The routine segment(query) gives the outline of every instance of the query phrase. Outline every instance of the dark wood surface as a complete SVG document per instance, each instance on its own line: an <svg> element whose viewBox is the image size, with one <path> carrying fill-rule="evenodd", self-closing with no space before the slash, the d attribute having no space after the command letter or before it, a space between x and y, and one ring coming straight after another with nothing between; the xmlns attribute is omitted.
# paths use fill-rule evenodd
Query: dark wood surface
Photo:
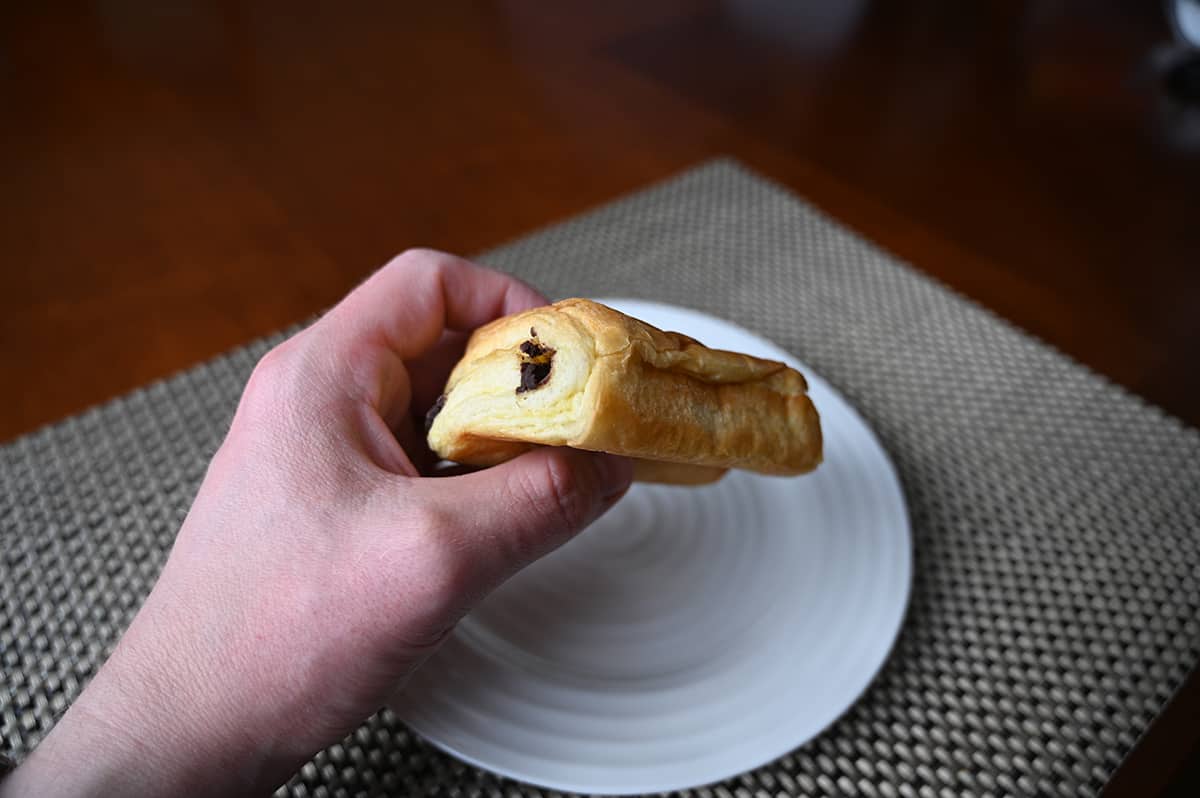
<svg viewBox="0 0 1200 798"><path fill-rule="evenodd" d="M1200 424L1200 113L1167 97L1160 74L1176 56L1158 2L938 2L788 1L554 3L502 2L302 6L286 2L149 4L111 0L73 7L6 4L0 11L0 250L4 284L0 332L6 400L0 407L1 441L284 326L327 306L396 251L416 244L473 253L661 179L713 155L732 155L813 201L865 236L1185 420ZM1199 793L1196 723L1200 701L1195 678L1113 781L1114 796Z"/></svg>

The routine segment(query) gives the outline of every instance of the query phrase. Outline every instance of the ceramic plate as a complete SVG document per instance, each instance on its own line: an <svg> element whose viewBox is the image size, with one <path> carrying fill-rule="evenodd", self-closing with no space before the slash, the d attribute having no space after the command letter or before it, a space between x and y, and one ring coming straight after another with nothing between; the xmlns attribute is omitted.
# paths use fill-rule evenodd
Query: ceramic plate
<svg viewBox="0 0 1200 798"><path fill-rule="evenodd" d="M911 535L905 504L894 468L871 430L845 399L789 353L733 324L690 310L641 300L600 300L663 329L678 330L712 346L784 361L804 372L822 421L826 460L815 473L799 478L772 478L734 471L715 485L697 488L636 485L606 516L570 543L517 576L478 606L392 705L409 726L438 747L485 769L543 787L591 793L626 794L676 790L718 781L764 764L813 738L853 704L885 661L903 619L910 587Z"/></svg>

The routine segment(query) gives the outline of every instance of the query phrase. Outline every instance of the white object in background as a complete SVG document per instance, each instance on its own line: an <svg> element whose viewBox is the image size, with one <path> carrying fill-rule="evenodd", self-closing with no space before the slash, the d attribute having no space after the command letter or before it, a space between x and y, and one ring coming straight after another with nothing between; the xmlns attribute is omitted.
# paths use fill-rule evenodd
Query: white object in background
<svg viewBox="0 0 1200 798"><path fill-rule="evenodd" d="M1192 47L1200 48L1200 0L1167 0L1167 12L1176 36L1184 43Z"/></svg>
<svg viewBox="0 0 1200 798"><path fill-rule="evenodd" d="M881 445L855 410L823 380L778 347L730 323L687 309L635 300L600 300L661 328L680 331L713 346L785 361L804 372L822 420L826 460L815 473L799 478L775 478L734 471L717 484L700 488L636 485L611 512L576 539L518 575L477 607L392 704L402 719L432 743L482 768L545 787L586 793L627 794L677 790L717 781L767 763L819 734L853 704L881 668L899 631L909 596L912 564L909 520L897 475Z"/></svg>

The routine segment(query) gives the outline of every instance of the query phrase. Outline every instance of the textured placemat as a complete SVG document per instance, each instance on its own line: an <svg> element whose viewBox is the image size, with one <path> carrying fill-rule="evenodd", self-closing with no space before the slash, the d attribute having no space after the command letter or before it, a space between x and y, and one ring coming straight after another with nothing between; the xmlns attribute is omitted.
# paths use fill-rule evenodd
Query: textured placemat
<svg viewBox="0 0 1200 798"><path fill-rule="evenodd" d="M555 295L626 295L688 305L734 320L790 349L840 389L870 421L899 468L913 515L916 575L910 613L896 650L875 684L853 709L817 740L767 766L697 795L1094 795L1200 654L1200 435L887 256L795 198L729 162L718 162L482 257ZM20 758L42 737L106 656L155 578L211 455L219 443L249 369L272 341L262 341L0 448L0 730L4 751ZM541 791L478 771L426 746L385 710L309 764L278 794L541 795Z"/></svg>

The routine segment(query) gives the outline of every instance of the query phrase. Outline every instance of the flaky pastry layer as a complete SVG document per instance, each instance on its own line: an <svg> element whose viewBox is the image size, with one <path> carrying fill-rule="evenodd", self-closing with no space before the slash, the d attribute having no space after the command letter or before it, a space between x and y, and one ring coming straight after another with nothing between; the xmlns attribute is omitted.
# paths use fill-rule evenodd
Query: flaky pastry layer
<svg viewBox="0 0 1200 798"><path fill-rule="evenodd" d="M487 466L512 458L536 445L555 445L607 452L637 458L635 477L641 480L693 484L715 480L731 467L789 476L810 471L821 462L822 440L818 415L808 396L804 376L782 363L709 348L684 335L661 330L601 304L582 299L569 299L497 320L477 330L447 382L443 397L429 415L428 443L439 456L455 462Z"/></svg>

